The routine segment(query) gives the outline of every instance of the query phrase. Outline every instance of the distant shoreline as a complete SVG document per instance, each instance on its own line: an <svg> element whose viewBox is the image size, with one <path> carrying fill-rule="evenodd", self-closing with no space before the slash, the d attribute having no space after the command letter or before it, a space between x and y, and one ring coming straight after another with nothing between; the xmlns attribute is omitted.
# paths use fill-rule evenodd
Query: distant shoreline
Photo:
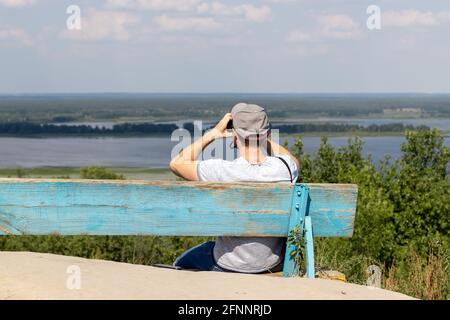
<svg viewBox="0 0 450 320"><path fill-rule="evenodd" d="M134 134L103 134L105 135L97 134L42 134L22 135L0 134L0 138L10 138L37 139L58 138L62 139L67 138L84 138L88 139L103 138L143 138L170 138L170 134L143 134L138 133ZM293 133L286 134L284 133L280 134L280 137L320 137L324 136L329 137L398 137L405 136L405 132L352 132L315 132ZM444 132L444 137L450 136L450 132Z"/></svg>
<svg viewBox="0 0 450 320"><path fill-rule="evenodd" d="M205 131L212 127L213 123L205 123L200 126L194 121L180 123L173 122L168 123L141 122L135 123L131 122L127 122L115 124L107 123L83 123L43 124L31 122L0 122L0 137L24 137L28 138L67 137L169 137L180 128L188 131L192 136L198 132ZM415 124L398 122L378 123L308 122L275 122L272 126L274 133L277 129L281 136L387 136L403 136L407 130L419 130L424 129L428 130L433 126L429 126L422 124ZM450 132L450 130L439 130L444 134Z"/></svg>

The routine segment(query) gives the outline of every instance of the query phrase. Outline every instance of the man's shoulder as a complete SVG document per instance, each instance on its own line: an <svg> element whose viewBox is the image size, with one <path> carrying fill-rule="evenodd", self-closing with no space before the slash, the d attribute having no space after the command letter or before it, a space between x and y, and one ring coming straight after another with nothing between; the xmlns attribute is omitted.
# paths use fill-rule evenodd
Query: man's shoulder
<svg viewBox="0 0 450 320"><path fill-rule="evenodd" d="M291 156L287 155L276 155L272 157L274 163L277 163L277 166L281 168L282 166L284 171L287 165L287 167L288 167L293 180L295 181L297 179L298 175L298 170L297 165L293 158Z"/></svg>
<svg viewBox="0 0 450 320"><path fill-rule="evenodd" d="M283 164L283 160L289 164L289 165L294 164L295 166L295 163L293 159L288 155L277 154L269 157L274 162ZM282 160L279 159L281 158Z"/></svg>

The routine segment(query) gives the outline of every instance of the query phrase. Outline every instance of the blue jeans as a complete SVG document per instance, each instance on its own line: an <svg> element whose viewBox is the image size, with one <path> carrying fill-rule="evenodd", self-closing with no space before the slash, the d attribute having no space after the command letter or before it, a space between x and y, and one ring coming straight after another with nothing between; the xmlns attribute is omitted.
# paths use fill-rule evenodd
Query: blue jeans
<svg viewBox="0 0 450 320"><path fill-rule="evenodd" d="M225 272L227 271L218 266L214 259L213 254L213 250L215 243L214 241L209 241L189 249L179 256L174 263L174 266L181 267L182 269L186 269L202 271L214 271Z"/></svg>
<svg viewBox="0 0 450 320"><path fill-rule="evenodd" d="M219 266L216 262L213 255L213 251L215 243L214 241L208 241L189 249L177 258L173 265L179 267L183 269L187 269L201 271L207 271L230 272L234 272L236 271L227 270ZM261 273L272 272L278 272L282 270L282 262L270 270Z"/></svg>

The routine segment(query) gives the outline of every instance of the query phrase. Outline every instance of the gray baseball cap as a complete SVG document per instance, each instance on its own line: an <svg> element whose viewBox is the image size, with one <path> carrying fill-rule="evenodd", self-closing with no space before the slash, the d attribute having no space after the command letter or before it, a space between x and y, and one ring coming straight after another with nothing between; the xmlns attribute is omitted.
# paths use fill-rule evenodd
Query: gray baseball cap
<svg viewBox="0 0 450 320"><path fill-rule="evenodd" d="M258 139L267 135L270 129L270 124L266 113L264 108L255 104L237 103L231 110L233 121L233 127L238 135L242 138L247 139Z"/></svg>

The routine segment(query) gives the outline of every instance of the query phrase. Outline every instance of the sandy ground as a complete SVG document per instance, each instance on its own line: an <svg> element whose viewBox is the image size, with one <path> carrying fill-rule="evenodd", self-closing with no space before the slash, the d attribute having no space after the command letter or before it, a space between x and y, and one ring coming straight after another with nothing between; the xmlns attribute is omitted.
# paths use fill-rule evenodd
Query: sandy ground
<svg viewBox="0 0 450 320"><path fill-rule="evenodd" d="M139 265L46 254L23 252L0 252L0 299L411 299L410 297L397 293L385 290L335 281L319 279L287 278L259 275L251 275L213 272L193 272L172 270ZM81 277L77 278L78 270ZM77 284L80 284L80 288L76 289Z"/></svg>

